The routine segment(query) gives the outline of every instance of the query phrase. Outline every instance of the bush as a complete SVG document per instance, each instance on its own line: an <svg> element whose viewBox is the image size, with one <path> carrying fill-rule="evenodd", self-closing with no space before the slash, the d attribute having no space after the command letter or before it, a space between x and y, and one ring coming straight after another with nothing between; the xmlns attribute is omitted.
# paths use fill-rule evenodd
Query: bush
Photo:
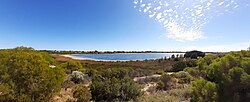
<svg viewBox="0 0 250 102"><path fill-rule="evenodd" d="M130 78L126 77L120 78L122 77L110 77L112 76L104 77L101 76L94 79L91 85L91 91L92 97L94 101L105 101L109 102L120 101L129 101L136 98L141 95L141 90L139 86ZM115 74L114 74L115 76L117 75Z"/></svg>
<svg viewBox="0 0 250 102"><path fill-rule="evenodd" d="M183 71L183 69L187 67L187 65L185 61L179 61L173 65L172 66L171 72L174 72Z"/></svg>
<svg viewBox="0 0 250 102"><path fill-rule="evenodd" d="M191 60L187 60L186 63L187 67L196 67L197 65L197 60L195 59L189 59Z"/></svg>
<svg viewBox="0 0 250 102"><path fill-rule="evenodd" d="M83 84L86 84L90 82L91 81L90 77L86 74L84 74L81 72L77 71L73 71L72 74L68 75L66 81L71 81L75 83L76 84L81 84L79 83Z"/></svg>
<svg viewBox="0 0 250 102"><path fill-rule="evenodd" d="M199 64L197 68L198 72L204 74L200 77L204 77L201 79L196 81L191 85L193 86L192 99L194 101L208 101L235 102L247 102L250 98L250 85L249 64L250 60L249 55L250 51L242 51L238 52L231 52L222 57L223 56L208 56L198 60L198 64Z"/></svg>
<svg viewBox="0 0 250 102"><path fill-rule="evenodd" d="M184 71L185 72L189 73L192 77L198 78L203 75L202 74L197 68L193 68L187 67L189 68L185 68Z"/></svg>
<svg viewBox="0 0 250 102"><path fill-rule="evenodd" d="M73 93L73 97L76 98L77 98L77 102L90 102L91 96L91 94L87 86L85 86L81 84L80 84L76 87L76 91Z"/></svg>
<svg viewBox="0 0 250 102"><path fill-rule="evenodd" d="M75 83L69 80L67 80L63 82L62 87L63 89L64 87L67 91L67 89L72 87L76 84Z"/></svg>
<svg viewBox="0 0 250 102"><path fill-rule="evenodd" d="M31 48L19 47L17 48L8 50L4 50L0 51L0 94L0 101L18 101L16 102L23 101L29 102L34 101L38 102L41 101L47 101L50 97L61 89L61 85L65 77L65 74L63 69L59 67L51 68L50 65L53 65L55 61L46 53L36 51Z"/></svg>
<svg viewBox="0 0 250 102"><path fill-rule="evenodd" d="M172 82L173 80L170 75L164 74L166 75L164 75L161 77L159 82L158 83L157 89L160 90L167 90L171 88Z"/></svg>
<svg viewBox="0 0 250 102"><path fill-rule="evenodd" d="M182 84L186 84L184 83L189 84L193 79L193 77L187 72L181 71L172 75L176 77L175 78L179 79L178 83Z"/></svg>
<svg viewBox="0 0 250 102"><path fill-rule="evenodd" d="M87 69L83 68L82 64L79 62L74 61L70 61L68 62L62 63L60 66L65 69L67 74L70 74L74 71L78 71L85 72L86 70Z"/></svg>
<svg viewBox="0 0 250 102"><path fill-rule="evenodd" d="M199 79L192 83L193 88L192 89L191 95L192 99L191 101L194 102L217 102L218 100L217 88L215 83L210 82L203 79Z"/></svg>

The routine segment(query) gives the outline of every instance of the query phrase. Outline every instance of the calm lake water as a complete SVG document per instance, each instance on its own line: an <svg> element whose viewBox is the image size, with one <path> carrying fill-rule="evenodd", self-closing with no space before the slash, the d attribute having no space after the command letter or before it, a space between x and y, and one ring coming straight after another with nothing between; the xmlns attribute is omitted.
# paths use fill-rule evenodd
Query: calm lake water
<svg viewBox="0 0 250 102"><path fill-rule="evenodd" d="M72 56L83 58L91 59L96 60L116 60L125 61L123 60L127 61L130 60L136 61L134 60L143 60L158 59L166 57L168 58L172 56L173 54L176 55L182 55L180 54L184 55L184 53L120 53L122 54L119 53L115 54L72 54Z"/></svg>

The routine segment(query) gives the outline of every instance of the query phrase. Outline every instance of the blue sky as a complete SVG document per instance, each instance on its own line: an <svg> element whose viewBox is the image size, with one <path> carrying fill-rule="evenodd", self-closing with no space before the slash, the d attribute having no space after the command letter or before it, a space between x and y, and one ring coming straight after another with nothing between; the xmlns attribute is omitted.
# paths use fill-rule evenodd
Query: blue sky
<svg viewBox="0 0 250 102"><path fill-rule="evenodd" d="M218 51L224 51L245 49L250 46L250 36L249 32L250 28L250 7L239 3L240 7L232 10L232 13L225 13L222 15L214 17L205 25L200 29L205 37L200 39L178 41L180 40L168 37L169 33L166 29L163 24L159 23L156 19L150 18L148 14L141 12L139 12L132 0L0 0L0 48L12 48L18 46L29 46L38 49L72 50L100 50L104 51L109 50L148 50L163 51L180 50L184 51L189 50ZM188 37L185 34L182 38Z"/></svg>

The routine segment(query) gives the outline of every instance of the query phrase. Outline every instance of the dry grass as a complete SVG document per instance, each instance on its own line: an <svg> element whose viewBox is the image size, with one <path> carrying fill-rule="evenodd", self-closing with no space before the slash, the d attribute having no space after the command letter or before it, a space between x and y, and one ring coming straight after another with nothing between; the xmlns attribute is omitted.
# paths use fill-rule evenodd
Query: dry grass
<svg viewBox="0 0 250 102"><path fill-rule="evenodd" d="M61 89L60 93L52 98L50 101L51 102L65 102L70 101L71 102L75 102L78 100L74 98L73 97L73 91L75 91L71 88L67 88L69 89Z"/></svg>
<svg viewBox="0 0 250 102"><path fill-rule="evenodd" d="M173 90L163 91L157 91L150 94L145 94L141 97L139 98L139 102L189 102L190 100L190 95L189 97L190 93L189 89L171 89Z"/></svg>

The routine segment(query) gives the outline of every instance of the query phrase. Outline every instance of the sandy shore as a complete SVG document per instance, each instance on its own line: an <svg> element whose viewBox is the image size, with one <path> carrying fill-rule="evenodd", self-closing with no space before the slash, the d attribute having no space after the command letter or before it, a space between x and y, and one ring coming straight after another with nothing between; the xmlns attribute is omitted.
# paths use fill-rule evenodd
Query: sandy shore
<svg viewBox="0 0 250 102"><path fill-rule="evenodd" d="M85 60L98 61L109 61L113 62L124 61L130 61L128 60L101 60L88 58L84 58L70 55L61 55L59 56L70 58L76 60Z"/></svg>

